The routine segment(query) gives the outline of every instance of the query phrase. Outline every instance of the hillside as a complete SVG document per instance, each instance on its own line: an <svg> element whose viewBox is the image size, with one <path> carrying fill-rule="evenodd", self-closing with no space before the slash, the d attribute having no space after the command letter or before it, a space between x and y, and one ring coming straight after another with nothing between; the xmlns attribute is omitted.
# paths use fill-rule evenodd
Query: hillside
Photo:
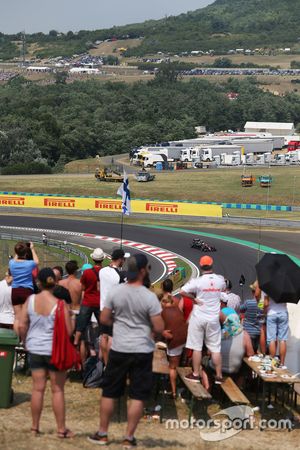
<svg viewBox="0 0 300 450"><path fill-rule="evenodd" d="M63 56L70 56L76 53L81 53L93 48L95 41L102 41L108 39L131 39L144 37L138 47L128 49L127 56L151 54L160 51L177 53L195 50L201 50L206 51L212 49L217 53L226 52L230 49L241 48L269 48L290 47L295 51L300 51L300 31L299 33L300 5L299 0L216 0L213 4L201 9L176 16L171 16L157 21L153 20L138 24L133 24L104 30L72 32L62 34L52 30L46 35L42 33L27 35L27 44L29 48L34 45L34 55L38 57ZM0 33L0 59L9 59L19 54L18 43L20 35L6 36Z"/></svg>

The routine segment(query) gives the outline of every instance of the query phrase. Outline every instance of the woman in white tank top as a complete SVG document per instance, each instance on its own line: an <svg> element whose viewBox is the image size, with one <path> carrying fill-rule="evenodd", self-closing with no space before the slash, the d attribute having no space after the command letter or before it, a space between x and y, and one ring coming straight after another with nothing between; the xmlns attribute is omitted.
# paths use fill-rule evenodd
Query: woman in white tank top
<svg viewBox="0 0 300 450"><path fill-rule="evenodd" d="M52 292L55 286L55 276L51 268L44 268L39 273L38 280L41 293L31 295L27 300L22 309L22 313L20 323L20 332L21 338L24 342L29 353L29 366L31 370L33 383L31 402L32 422L31 432L36 435L40 433L39 428L39 424L42 411L44 394L46 386L48 373L51 381L52 401L53 409L57 424L57 429L58 437L63 438L68 438L73 437L73 433L66 428L65 419L65 411L64 388L66 373L57 370L50 362L51 357L55 315L58 299L53 296ZM73 331L68 307L65 303L65 318L66 326L69 336Z"/></svg>

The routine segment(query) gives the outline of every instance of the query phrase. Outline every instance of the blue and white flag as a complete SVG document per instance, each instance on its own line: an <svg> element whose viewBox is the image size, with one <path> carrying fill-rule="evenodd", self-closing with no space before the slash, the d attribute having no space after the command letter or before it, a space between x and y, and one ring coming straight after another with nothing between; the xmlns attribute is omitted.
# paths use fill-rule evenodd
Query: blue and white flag
<svg viewBox="0 0 300 450"><path fill-rule="evenodd" d="M131 210L130 201L130 196L129 183L128 176L124 170L124 176L122 185L118 188L117 195L120 195L122 198L122 214L129 215L130 215Z"/></svg>

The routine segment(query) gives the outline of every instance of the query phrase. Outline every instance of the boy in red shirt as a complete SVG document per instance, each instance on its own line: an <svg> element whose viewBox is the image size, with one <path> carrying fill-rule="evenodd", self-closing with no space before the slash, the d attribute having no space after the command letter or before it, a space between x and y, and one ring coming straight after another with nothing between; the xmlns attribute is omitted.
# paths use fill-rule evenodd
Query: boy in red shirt
<svg viewBox="0 0 300 450"><path fill-rule="evenodd" d="M85 270L82 275L80 281L82 285L83 293L83 297L79 313L77 317L75 338L74 342L75 346L79 344L81 335L86 329L90 321L93 313L99 325L100 325L100 300L99 277L99 272L102 267L102 263L105 257L104 251L100 248L96 248L91 255L90 255L94 262L94 267L90 269Z"/></svg>

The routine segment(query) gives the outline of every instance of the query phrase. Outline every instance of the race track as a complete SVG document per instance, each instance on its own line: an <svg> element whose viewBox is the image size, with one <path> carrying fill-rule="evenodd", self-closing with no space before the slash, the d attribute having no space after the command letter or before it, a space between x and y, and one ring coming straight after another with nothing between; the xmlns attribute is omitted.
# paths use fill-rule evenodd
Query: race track
<svg viewBox="0 0 300 450"><path fill-rule="evenodd" d="M204 237L204 240L215 245L218 251L212 254L215 261L215 271L232 280L234 291L241 293L239 282L241 274L245 275L246 281L244 294L249 295L248 285L255 279L255 267L258 257L258 251L245 246L214 238ZM129 225L124 226L124 239L132 240L163 248L183 256L198 265L199 258L203 253L196 249L191 249L190 245L193 235L183 232ZM120 237L120 228L119 224L67 219L15 216L17 217L0 215L0 225L7 226L29 227L87 233L116 237ZM299 256L299 250L296 245L298 238L297 233L281 233L262 231L261 236L261 243L272 246L283 251ZM258 242L258 233L244 230L218 230L205 228L205 232L237 237L241 239L249 240L254 242ZM155 268L152 276L156 277L161 268ZM101 245L95 241L88 244L95 247ZM67 239L71 242L75 239Z"/></svg>

